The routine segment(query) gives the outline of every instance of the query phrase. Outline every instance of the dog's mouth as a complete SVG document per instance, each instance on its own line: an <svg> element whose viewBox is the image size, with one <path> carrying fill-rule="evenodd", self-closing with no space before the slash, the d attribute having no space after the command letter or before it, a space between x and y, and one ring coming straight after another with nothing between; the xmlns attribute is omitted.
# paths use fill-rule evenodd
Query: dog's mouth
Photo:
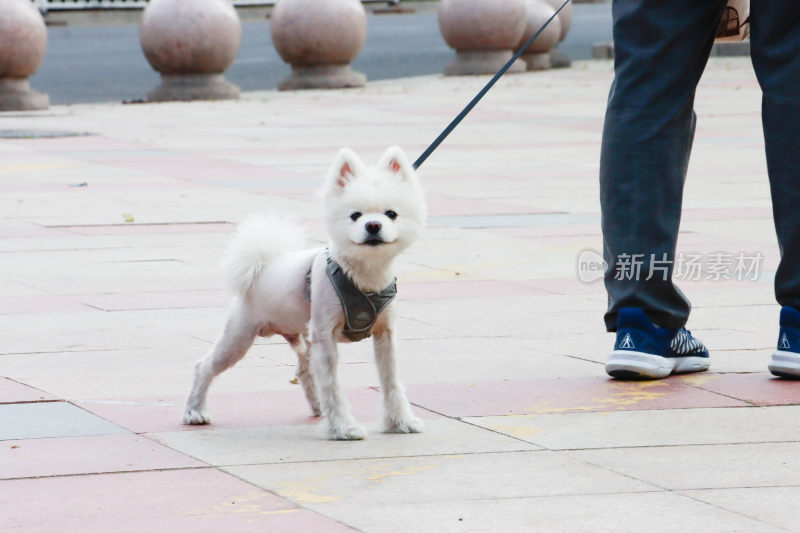
<svg viewBox="0 0 800 533"><path fill-rule="evenodd" d="M380 238L371 238L366 240L361 243L363 245L371 246L373 247L382 245L387 244L387 242Z"/></svg>

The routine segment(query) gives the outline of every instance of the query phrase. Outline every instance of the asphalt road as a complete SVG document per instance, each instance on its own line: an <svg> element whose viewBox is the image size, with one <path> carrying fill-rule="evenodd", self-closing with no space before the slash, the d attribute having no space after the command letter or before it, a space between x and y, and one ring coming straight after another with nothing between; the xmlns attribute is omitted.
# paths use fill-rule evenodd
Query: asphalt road
<svg viewBox="0 0 800 533"><path fill-rule="evenodd" d="M51 104L65 104L143 99L147 92L159 84L159 75L152 70L141 52L137 26L67 27L48 27L48 50L44 62L31 82L35 89L49 94ZM368 20L368 35L365 47L352 66L363 73L371 80L440 73L455 54L444 42L440 34L435 12L399 15L369 15ZM237 59L225 75L243 90L275 89L279 80L289 75L290 69L278 56L271 42L268 20L244 23L242 43ZM575 60L591 58L591 44L611 40L611 23L610 4L575 4L571 30L559 49Z"/></svg>

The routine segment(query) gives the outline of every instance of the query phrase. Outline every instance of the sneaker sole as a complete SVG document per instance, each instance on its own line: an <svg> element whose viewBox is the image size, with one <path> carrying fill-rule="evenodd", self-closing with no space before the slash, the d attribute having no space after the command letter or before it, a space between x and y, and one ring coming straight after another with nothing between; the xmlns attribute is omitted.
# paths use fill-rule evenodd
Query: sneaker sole
<svg viewBox="0 0 800 533"><path fill-rule="evenodd" d="M783 378L796 379L800 379L800 354L778 350L774 352L768 367L771 373L776 376Z"/></svg>
<svg viewBox="0 0 800 533"><path fill-rule="evenodd" d="M617 350L612 352L605 366L606 372L611 376L618 379L662 379L674 373L685 373L705 371L709 368L709 359L705 357L690 356L669 358L647 353L627 350Z"/></svg>

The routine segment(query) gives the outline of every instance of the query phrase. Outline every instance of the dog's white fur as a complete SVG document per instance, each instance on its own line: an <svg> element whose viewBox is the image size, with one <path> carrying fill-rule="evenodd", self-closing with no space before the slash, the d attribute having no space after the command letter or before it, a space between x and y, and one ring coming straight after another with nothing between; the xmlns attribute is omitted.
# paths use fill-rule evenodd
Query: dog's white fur
<svg viewBox="0 0 800 533"><path fill-rule="evenodd" d="M255 216L243 222L222 261L228 284L234 295L223 332L207 355L196 364L194 383L184 409L183 420L185 424L206 424L211 420L206 410L207 393L212 380L243 357L257 336L282 335L298 355L297 375L313 413L326 417L328 437L339 440L364 439L366 429L357 423L339 386L337 376L337 343L348 341L342 336L345 320L340 301L326 273L326 258L320 249L305 249L303 234L297 225L283 218ZM344 148L338 153L326 177L323 198L324 222L330 238L329 252L363 293L381 292L394 278L392 267L395 257L418 237L424 227L427 213L423 192L412 167L401 148L391 147L381 158L377 166L367 168L353 151ZM424 425L413 413L397 374L394 303L390 303L380 314L372 330L375 355L384 401L385 431L401 433L420 432ZM306 276L311 269L311 303L306 297Z"/></svg>

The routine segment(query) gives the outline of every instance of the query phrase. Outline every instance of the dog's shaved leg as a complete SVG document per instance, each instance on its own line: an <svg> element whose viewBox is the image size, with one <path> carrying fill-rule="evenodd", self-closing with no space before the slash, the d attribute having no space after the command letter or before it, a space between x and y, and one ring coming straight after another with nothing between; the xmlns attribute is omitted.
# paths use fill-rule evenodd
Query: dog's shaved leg
<svg viewBox="0 0 800 533"><path fill-rule="evenodd" d="M333 440L360 440L366 437L366 429L357 423L351 412L349 404L339 388L337 373L338 354L336 343L331 333L313 334L311 364L314 376L319 389L322 412L326 420L328 437Z"/></svg>
<svg viewBox="0 0 800 533"><path fill-rule="evenodd" d="M383 393L384 407L384 421L385 431L389 433L417 433L423 431L424 423L414 415L398 375L396 361L396 347L393 332L388 327L380 331L376 331L374 338L374 347L377 367Z"/></svg>
<svg viewBox="0 0 800 533"><path fill-rule="evenodd" d="M306 335L284 335L284 337L296 353L298 357L298 364L296 372L296 376L303 387L305 395L314 416L321 416L321 411L320 402L318 398L317 390L314 378L310 368L311 346Z"/></svg>
<svg viewBox="0 0 800 533"><path fill-rule="evenodd" d="M206 410L206 398L209 387L214 378L222 372L232 366L244 356L252 344L258 331L258 327L250 322L241 318L242 314L234 311L229 316L223 332L207 355L196 363L195 370L195 375L192 389L187 399L183 415L183 424L206 424L210 422L210 418Z"/></svg>

